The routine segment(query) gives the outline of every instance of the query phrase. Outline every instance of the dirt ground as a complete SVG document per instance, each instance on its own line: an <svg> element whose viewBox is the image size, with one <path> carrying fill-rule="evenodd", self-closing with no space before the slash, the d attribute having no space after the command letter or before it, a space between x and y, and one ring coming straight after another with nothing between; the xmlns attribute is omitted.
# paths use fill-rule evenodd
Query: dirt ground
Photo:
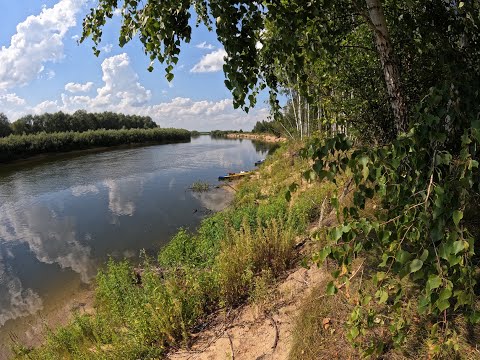
<svg viewBox="0 0 480 360"><path fill-rule="evenodd" d="M287 139L283 137L277 137L273 135L258 134L244 133L231 133L226 136L229 138L236 138L249 139L256 140L273 143L281 142L285 142Z"/></svg>
<svg viewBox="0 0 480 360"><path fill-rule="evenodd" d="M325 271L315 266L309 269L299 268L292 271L275 289L271 300L266 307L255 304L248 304L227 314L217 314L211 321L209 327L195 335L193 344L189 350L179 350L170 354L167 359L176 360L223 360L227 359L238 360L260 360L287 359L291 345L291 335L303 301L309 296L311 291L319 284L325 283L327 276Z"/></svg>

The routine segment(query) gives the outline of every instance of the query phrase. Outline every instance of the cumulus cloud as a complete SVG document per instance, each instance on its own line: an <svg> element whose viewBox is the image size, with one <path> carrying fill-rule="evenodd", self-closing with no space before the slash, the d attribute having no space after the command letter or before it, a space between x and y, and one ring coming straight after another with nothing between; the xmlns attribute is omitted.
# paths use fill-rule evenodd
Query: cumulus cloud
<svg viewBox="0 0 480 360"><path fill-rule="evenodd" d="M194 47L201 49L211 50L215 49L215 45L214 47L213 45L208 43L205 41L203 42L198 44Z"/></svg>
<svg viewBox="0 0 480 360"><path fill-rule="evenodd" d="M87 0L60 0L57 4L50 8L44 8L39 15L26 17L28 18L17 25L16 32L12 37L8 47L3 46L0 50L0 89L6 89L26 84L37 77L37 75L43 71L44 63L51 62L57 62L64 58L64 44L63 42L67 31L76 25L76 16L82 6Z"/></svg>
<svg viewBox="0 0 480 360"><path fill-rule="evenodd" d="M94 84L93 82L88 82L84 84L82 84L70 82L65 85L65 90L70 92L72 93L83 92L87 92L91 90Z"/></svg>
<svg viewBox="0 0 480 360"><path fill-rule="evenodd" d="M10 120L17 118L23 114L22 112L26 105L26 100L20 97L15 93L8 93L0 89L0 112L4 113L8 116Z"/></svg>
<svg viewBox="0 0 480 360"><path fill-rule="evenodd" d="M97 90L97 96L94 100L94 105L103 105L107 103L123 106L137 106L144 105L151 97L151 91L146 89L140 84L138 75L133 69L130 64L130 57L125 53L105 59L101 65L103 73L102 79L105 83L103 87Z"/></svg>
<svg viewBox="0 0 480 360"><path fill-rule="evenodd" d="M222 70L224 62L224 57L227 55L224 49L220 49L203 56L200 61L196 64L194 66L190 71L194 73L217 72Z"/></svg>
<svg viewBox="0 0 480 360"><path fill-rule="evenodd" d="M0 92L0 105L2 109L12 120L28 113L39 114L47 112L63 111L68 113L72 113L80 109L85 109L92 112L110 111L149 116L162 127L181 127L189 129L205 130L220 129L251 129L257 121L264 120L268 114L265 108L255 109L246 114L240 110L234 110L231 99L222 99L213 101L201 100L195 100L185 97L178 97L167 101L154 103L151 101L152 93L139 82L139 77L132 67L128 54L119 54L105 59L101 65L103 74L103 83L93 95L78 93L82 91L94 90L91 81L84 84L69 83L65 85L66 92L57 99L44 101L34 106L28 106L25 100L12 93Z"/></svg>

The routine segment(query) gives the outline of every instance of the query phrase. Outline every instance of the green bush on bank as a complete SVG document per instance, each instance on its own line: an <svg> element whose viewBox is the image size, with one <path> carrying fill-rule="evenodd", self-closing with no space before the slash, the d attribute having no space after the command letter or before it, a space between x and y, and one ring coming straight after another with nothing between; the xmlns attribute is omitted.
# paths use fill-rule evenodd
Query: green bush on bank
<svg viewBox="0 0 480 360"><path fill-rule="evenodd" d="M150 142L161 143L181 142L190 140L190 132L182 129L164 128L154 128L151 129L94 130L82 132L43 133L27 135L12 135L0 139L0 162L5 162L34 155L46 153L66 152L76 150L80 150L97 147L107 147L128 144L133 144Z"/></svg>
<svg viewBox="0 0 480 360"><path fill-rule="evenodd" d="M301 234L307 227L312 215L333 187L316 186L298 192L292 206L284 199L289 182L286 174L298 174L307 164L298 158L293 164L283 160L289 154L284 147L273 155L260 170L258 178L251 178L241 185L232 206L223 211L203 220L198 230L194 234L182 228L165 248L161 250L156 261L144 258L141 277L134 273L132 265L125 261L110 261L97 277L96 300L96 314L78 316L67 326L49 335L45 345L27 353L37 359L49 359L53 358L80 359L159 358L171 346L188 344L190 333L207 315L220 308L236 306L254 293L260 278L265 274L274 279L294 263L296 236ZM26 358L18 348L18 358Z"/></svg>

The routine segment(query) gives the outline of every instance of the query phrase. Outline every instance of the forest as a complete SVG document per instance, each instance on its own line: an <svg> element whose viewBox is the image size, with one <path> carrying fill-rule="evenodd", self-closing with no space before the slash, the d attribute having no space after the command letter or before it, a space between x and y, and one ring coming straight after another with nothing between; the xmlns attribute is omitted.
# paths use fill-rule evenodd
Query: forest
<svg viewBox="0 0 480 360"><path fill-rule="evenodd" d="M50 113L46 113L39 115L26 115L10 123L8 118L4 114L0 113L0 137L4 137L11 134L18 135L28 134L64 132L84 132L89 130L106 129L104 130L123 129L131 129L135 128L142 129L156 128L158 126L149 116L127 115L119 113L108 112L96 113L90 113L84 110L78 110L72 114L62 112Z"/></svg>

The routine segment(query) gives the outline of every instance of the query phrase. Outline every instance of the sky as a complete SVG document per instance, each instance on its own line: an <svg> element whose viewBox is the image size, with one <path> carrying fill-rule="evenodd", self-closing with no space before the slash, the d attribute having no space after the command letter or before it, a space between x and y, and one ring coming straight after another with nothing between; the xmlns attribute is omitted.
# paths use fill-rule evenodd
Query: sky
<svg viewBox="0 0 480 360"><path fill-rule="evenodd" d="M118 47L118 36L121 18L117 15L104 29L100 57L95 57L91 48L93 43L89 40L81 44L76 43L82 32L82 20L94 3L92 0L33 0L11 1L1 0L2 8L0 15L0 111L6 114L11 122L27 114L62 111L71 113L79 109L84 109L90 112L112 111L128 114L148 115L162 127L177 127L191 130L236 129L251 130L256 121L267 119L268 109L264 97L260 98L255 109L246 114L241 110L233 110L231 93L224 86L223 61L224 51L215 34L203 27L193 28L192 41L188 44L183 44L180 59L174 71L175 77L171 84L166 80L163 65L158 63L152 73L146 71L150 63L137 39L122 48Z"/></svg>

